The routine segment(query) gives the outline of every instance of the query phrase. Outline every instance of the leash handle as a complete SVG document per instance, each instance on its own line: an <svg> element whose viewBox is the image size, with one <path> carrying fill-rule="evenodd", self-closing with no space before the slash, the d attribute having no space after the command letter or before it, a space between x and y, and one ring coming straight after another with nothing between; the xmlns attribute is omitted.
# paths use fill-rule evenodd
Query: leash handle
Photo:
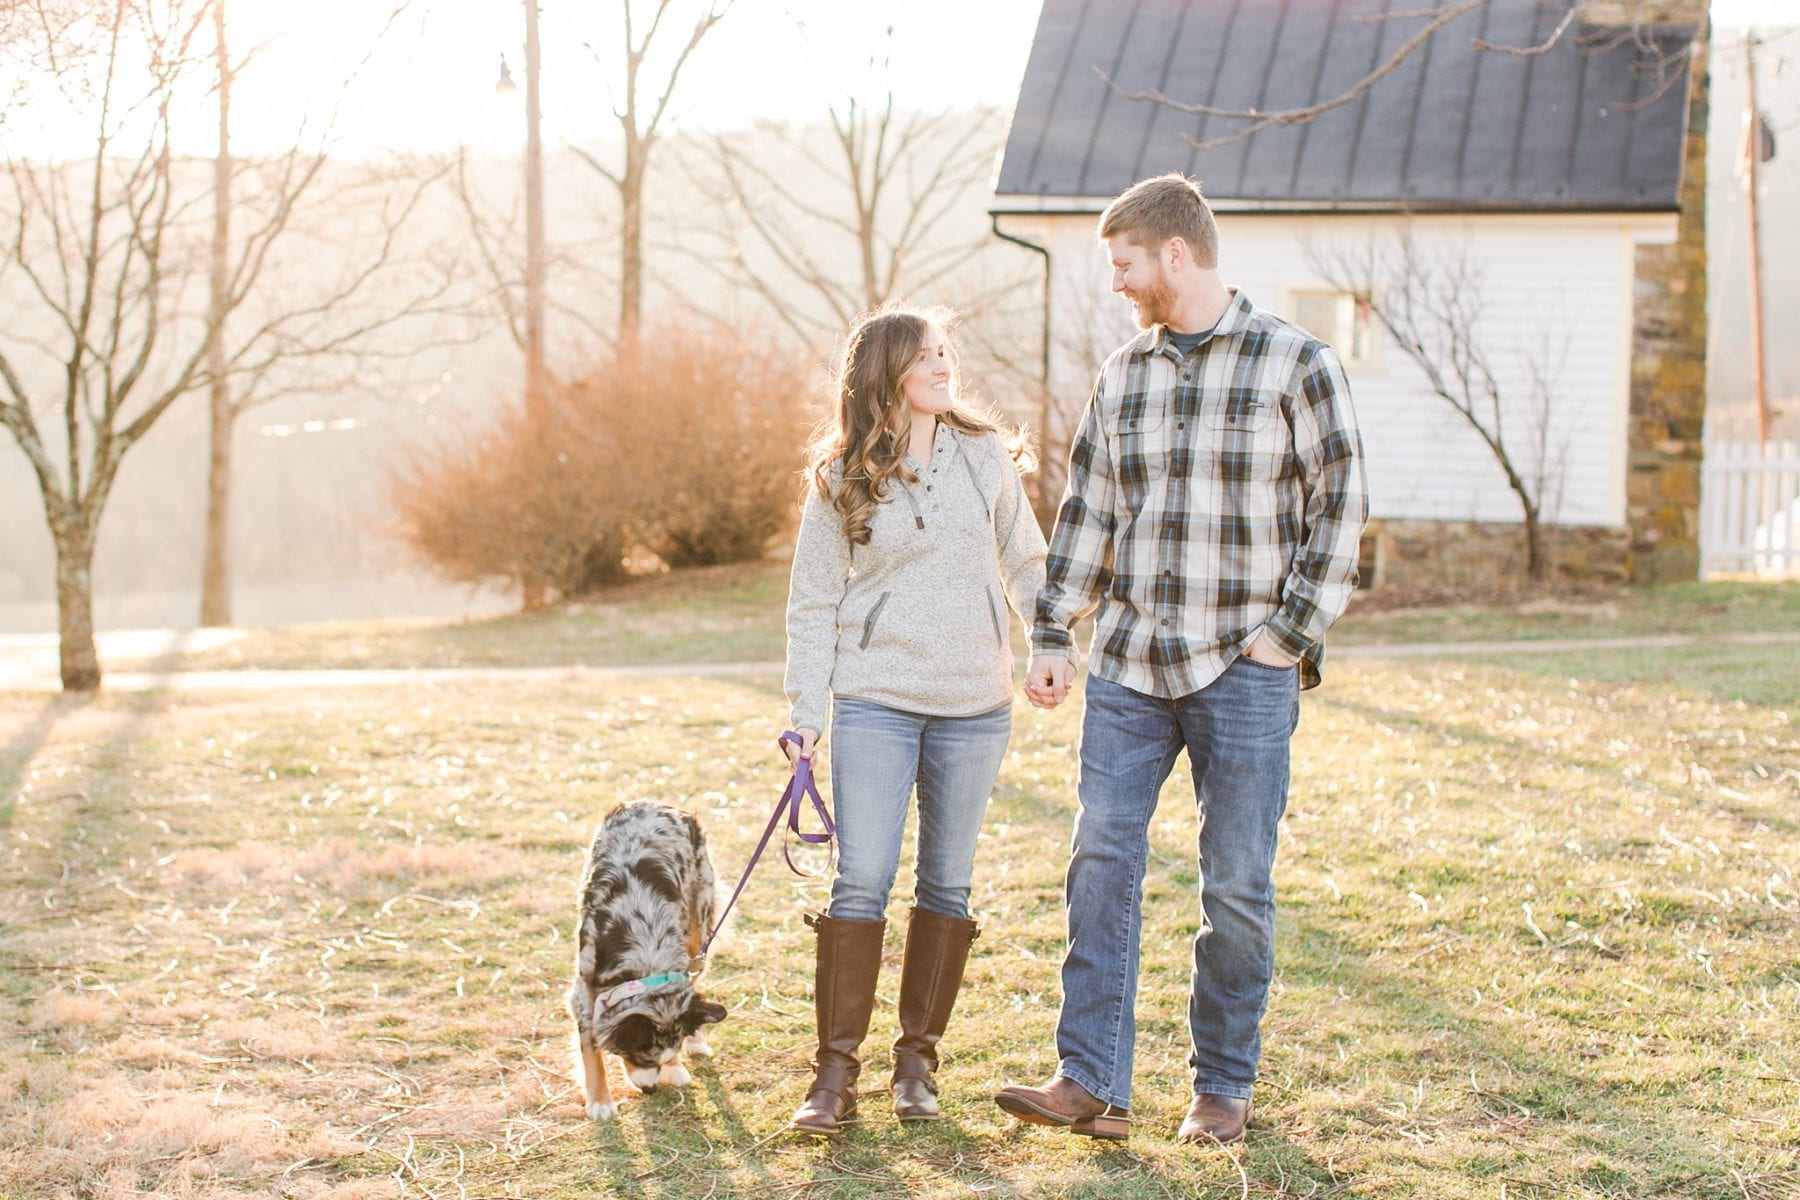
<svg viewBox="0 0 1800 1200"><path fill-rule="evenodd" d="M793 774L772 811L764 832L728 902L702 946L698 958L702 961L730 912L743 892L752 872L785 814L791 831L807 844L830 844L835 834L835 825L813 779L811 760L796 755L793 761ZM809 797L823 827L822 832L809 834L800 829L802 801ZM797 732L787 731L779 736L778 746L788 742L798 747L804 744ZM784 858L794 873L806 877L792 862L785 835L783 841Z"/></svg>
<svg viewBox="0 0 1800 1200"><path fill-rule="evenodd" d="M778 804L789 812L788 827L802 842L813 845L830 844L835 833L835 825L814 780L812 763L810 759L796 755L793 761L793 775ZM803 798L809 798L821 822L822 832L811 834L803 832L800 823ZM804 743L795 731L782 733L777 744L790 743L800 747ZM784 855L791 870L804 876L793 864L784 837Z"/></svg>

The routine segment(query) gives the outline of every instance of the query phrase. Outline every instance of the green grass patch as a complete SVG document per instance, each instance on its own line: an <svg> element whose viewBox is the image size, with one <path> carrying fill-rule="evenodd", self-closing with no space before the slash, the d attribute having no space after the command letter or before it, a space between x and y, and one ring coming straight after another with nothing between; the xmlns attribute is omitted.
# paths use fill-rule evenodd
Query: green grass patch
<svg viewBox="0 0 1800 1200"><path fill-rule="evenodd" d="M156 661L156 668L186 670L622 665L775 661L785 654L784 610L788 571L785 561L685 571L635 580L591 598L532 613L450 624L394 621L252 629L244 639L220 648ZM1360 595L1331 635L1332 648L1399 643L1618 637L1674 634L1702 637L1750 632L1800 632L1800 582L1681 584L1476 605L1382 610ZM1739 648L1721 670L1726 680L1743 665L1767 680L1745 690L1745 697L1766 703L1784 681L1773 669L1754 671L1760 648ZM153 664L140 661L109 662L111 669L145 669Z"/></svg>
<svg viewBox="0 0 1800 1200"><path fill-rule="evenodd" d="M1720 582L1611 588L1566 596L1548 595L1487 603L1383 609L1376 594L1359 594L1333 632L1332 640L1339 645L1426 642L1592 638L1669 635L1705 636L1731 633L1800 631L1800 581Z"/></svg>
<svg viewBox="0 0 1800 1200"><path fill-rule="evenodd" d="M1800 1186L1800 831L1800 741L1790 709L1717 694L1702 682L1541 670L1527 660L1340 663L1304 704L1278 874L1283 920L1255 1124L1241 1151L1201 1151L1172 1141L1187 1096L1185 1011L1197 817L1182 765L1151 827L1132 1141L1114 1148L1014 1124L988 1101L996 1087L1051 1072L1078 704L1048 715L1023 707L979 852L974 904L984 928L945 1047L943 1124L904 1129L882 1114L880 1065L871 1065L865 1123L831 1147L779 1134L809 1078L810 942L800 914L823 903L824 884L765 867L718 946L705 986L732 1010L688 1089L624 1095L617 1123L587 1123L571 1075L565 1010L577 878L590 828L619 799L662 798L703 818L720 875L735 880L777 791L778 679L546 682L60 702L0 696L0 776L13 809L0 883L0 1195L63 1195L622 1197L1382 1197L1786 1197ZM869 1054L878 1064L895 1031L892 1006L909 880L902 870Z"/></svg>
<svg viewBox="0 0 1800 1200"><path fill-rule="evenodd" d="M1582 649L1551 654L1511 653L1505 656L1477 659L1551 677L1627 685L1649 686L1702 694L1715 699L1790 709L1800 708L1800 641L1766 645L1700 644L1677 647L1646 647L1629 650Z"/></svg>
<svg viewBox="0 0 1800 1200"><path fill-rule="evenodd" d="M693 569L639 578L585 599L531 612L463 622L386 621L314 624L250 630L245 638L216 649L156 660L157 668L182 670L467 667L609 666L685 662L720 663L779 659L785 652L784 609L788 576L787 563L765 562L726 567ZM146 669L148 662L123 660L107 664L114 669Z"/></svg>

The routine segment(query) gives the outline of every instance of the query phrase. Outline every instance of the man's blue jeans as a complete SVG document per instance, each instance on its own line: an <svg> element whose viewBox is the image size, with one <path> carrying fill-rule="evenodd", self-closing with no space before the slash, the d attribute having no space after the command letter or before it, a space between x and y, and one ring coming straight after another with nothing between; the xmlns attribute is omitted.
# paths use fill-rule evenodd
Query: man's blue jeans
<svg viewBox="0 0 1800 1200"><path fill-rule="evenodd" d="M834 700L829 755L838 838L837 872L832 887L828 915L843 920L878 920L884 916L898 864L908 809L916 784L919 814L915 906L945 916L967 920L976 842L1011 732L1012 704L971 717L938 717L911 713L864 700L840 696Z"/></svg>
<svg viewBox="0 0 1800 1200"><path fill-rule="evenodd" d="M1111 1105L1130 1107L1143 880L1150 818L1179 751L1188 750L1200 815L1201 930L1194 940L1189 1013L1194 1093L1250 1098L1260 1055L1259 1027L1273 973L1275 914L1272 869L1289 780L1289 742L1298 720L1298 673L1238 658L1206 689L1175 701L1160 700L1090 675L1081 737L1078 816L1066 884L1068 946L1061 974L1063 1001L1056 1034L1061 1073Z"/></svg>

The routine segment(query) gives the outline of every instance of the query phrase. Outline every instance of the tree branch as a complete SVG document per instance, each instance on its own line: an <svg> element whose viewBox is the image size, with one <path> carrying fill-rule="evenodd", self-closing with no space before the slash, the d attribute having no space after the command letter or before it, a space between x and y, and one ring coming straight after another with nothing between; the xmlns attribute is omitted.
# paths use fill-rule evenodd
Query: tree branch
<svg viewBox="0 0 1800 1200"><path fill-rule="evenodd" d="M1127 91L1096 64L1093 68L1095 73L1117 96L1130 101L1150 101L1186 114L1249 122L1246 127L1226 135L1204 140L1183 136L1195 150L1210 150L1245 139L1264 129L1308 123L1335 109L1354 102L1378 82L1396 70L1446 24L1488 5L1493 0L1459 0L1455 3L1428 12L1430 19L1379 66L1339 95L1313 105L1267 113L1254 109L1236 109L1177 101L1156 89Z"/></svg>

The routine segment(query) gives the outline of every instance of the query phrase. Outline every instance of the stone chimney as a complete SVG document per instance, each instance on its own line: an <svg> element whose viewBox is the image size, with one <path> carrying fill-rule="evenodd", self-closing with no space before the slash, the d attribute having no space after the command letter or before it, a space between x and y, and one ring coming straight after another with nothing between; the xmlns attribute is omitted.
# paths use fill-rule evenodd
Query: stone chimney
<svg viewBox="0 0 1800 1200"><path fill-rule="evenodd" d="M1676 241L1668 246L1641 246L1637 252L1627 479L1628 553L1624 573L1632 582L1670 582L1696 579L1699 569L1699 515L1703 429L1706 404L1707 291L1706 284L1706 140L1710 30L1706 0L1584 0L1582 18L1596 25L1677 24L1696 28L1688 84L1688 119Z"/></svg>

